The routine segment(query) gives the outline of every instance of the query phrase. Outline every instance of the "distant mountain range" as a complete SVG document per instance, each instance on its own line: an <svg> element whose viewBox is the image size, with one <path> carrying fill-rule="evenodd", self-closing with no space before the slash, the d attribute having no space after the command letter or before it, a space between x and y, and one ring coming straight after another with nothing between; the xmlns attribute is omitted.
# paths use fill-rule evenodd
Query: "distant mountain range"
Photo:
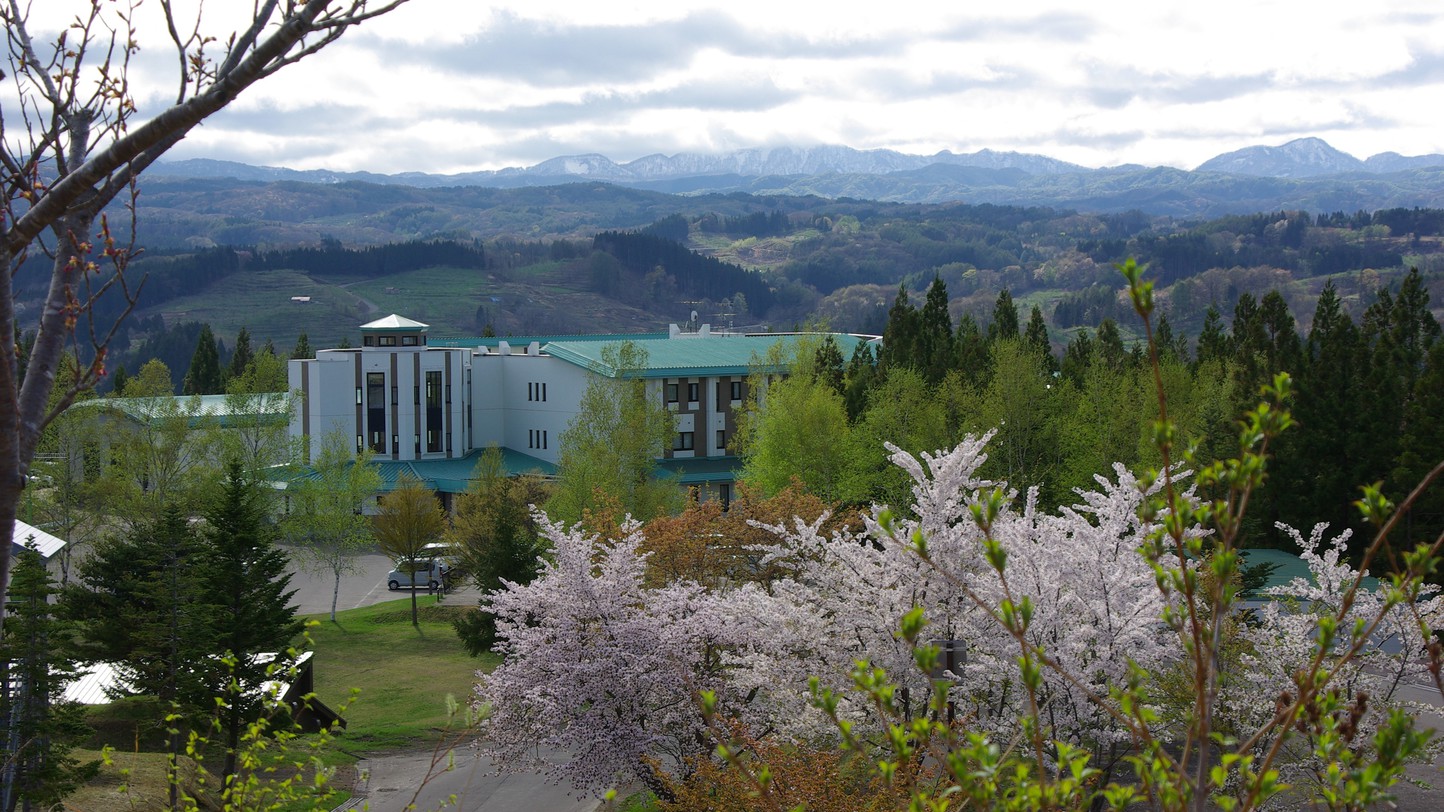
<svg viewBox="0 0 1444 812"><path fill-rule="evenodd" d="M1054 206L1089 211L1143 210L1155 214L1210 216L1266 210L1355 211L1403 206L1444 207L1444 154L1405 157L1388 151L1362 161L1316 138L1302 138L1277 147L1255 146L1216 156L1192 171L1134 165L1094 169L1039 155L987 150L963 154L911 155L890 150L859 150L838 146L749 149L720 154L651 155L620 164L598 154L557 157L529 167L445 175L418 173L385 174L259 167L224 161L196 159L160 163L150 171L157 177L331 184L357 182L427 188L470 186L513 188L584 182L601 182L675 194L744 192L759 195L812 195L904 202L953 202Z"/></svg>

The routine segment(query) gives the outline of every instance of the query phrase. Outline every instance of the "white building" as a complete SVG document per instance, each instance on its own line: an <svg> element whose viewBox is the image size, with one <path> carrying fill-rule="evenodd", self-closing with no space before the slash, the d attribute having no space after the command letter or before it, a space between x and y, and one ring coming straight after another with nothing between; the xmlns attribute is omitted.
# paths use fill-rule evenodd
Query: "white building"
<svg viewBox="0 0 1444 812"><path fill-rule="evenodd" d="M675 414L676 436L661 465L708 498L729 499L738 461L728 448L736 426L735 413L747 396L747 377L777 343L796 344L800 334L746 334L713 332L705 325L695 332L672 327L668 334L596 335L560 337L429 339L427 325L395 314L361 326L361 347L318 351L315 359L290 360L289 386L302 395L289 432L304 440L313 456L328 433L339 431L355 439L357 450L372 448L388 486L405 473L426 481L444 496L464 491L479 453L492 444L502 448L511 472L555 473L561 435L576 414L589 380L594 376L615 377L622 372L608 365L602 349L626 340L646 352L646 368L628 373L643 376L650 393ZM844 358L866 337L834 334Z"/></svg>

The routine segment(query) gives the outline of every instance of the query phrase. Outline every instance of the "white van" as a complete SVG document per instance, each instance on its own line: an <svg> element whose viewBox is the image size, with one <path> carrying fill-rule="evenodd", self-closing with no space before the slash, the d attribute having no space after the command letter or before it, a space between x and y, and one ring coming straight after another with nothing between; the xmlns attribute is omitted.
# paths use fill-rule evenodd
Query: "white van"
<svg viewBox="0 0 1444 812"><path fill-rule="evenodd" d="M398 562L396 567L387 574L387 585L389 590L395 591L403 587L413 588L424 587L434 591L445 585L449 572L449 566L439 558L418 559L413 562Z"/></svg>

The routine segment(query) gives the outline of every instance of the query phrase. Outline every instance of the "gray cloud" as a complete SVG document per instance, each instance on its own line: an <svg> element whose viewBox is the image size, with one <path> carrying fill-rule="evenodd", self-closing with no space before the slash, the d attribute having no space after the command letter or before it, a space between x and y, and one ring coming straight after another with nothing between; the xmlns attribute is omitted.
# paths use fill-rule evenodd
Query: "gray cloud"
<svg viewBox="0 0 1444 812"><path fill-rule="evenodd" d="M981 20L959 23L938 31L935 38L947 41L964 42L984 41L992 39L1022 37L1034 42L1055 41L1076 43L1094 34L1100 27L1092 17L1076 14L1058 13L1060 14L1041 15L1021 20Z"/></svg>
<svg viewBox="0 0 1444 812"><path fill-rule="evenodd" d="M763 32L747 27L725 13L708 11L657 23L608 26L559 25L503 15L491 27L459 45L420 49L362 34L349 42L379 52L388 63L424 64L444 72L517 79L538 87L596 83L613 84L644 80L667 70L688 67L697 51L715 49L740 57L819 58L835 59L899 54L911 40L902 36L813 41L798 35Z"/></svg>

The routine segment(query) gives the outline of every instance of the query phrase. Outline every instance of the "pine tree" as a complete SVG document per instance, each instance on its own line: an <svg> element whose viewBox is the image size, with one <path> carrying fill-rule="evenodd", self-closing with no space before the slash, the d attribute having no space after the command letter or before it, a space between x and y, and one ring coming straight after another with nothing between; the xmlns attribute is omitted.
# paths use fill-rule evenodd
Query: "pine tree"
<svg viewBox="0 0 1444 812"><path fill-rule="evenodd" d="M1053 353L1045 318L1039 306L1034 305L1024 336L1025 345L1031 347L1038 354L1044 365L1045 371L1051 374L1058 371L1058 362Z"/></svg>
<svg viewBox="0 0 1444 812"><path fill-rule="evenodd" d="M213 653L227 660L225 669L214 676L211 684L216 696L225 696L222 727L226 737L226 756L223 779L235 774L237 751L244 726L259 713L263 697L256 690L269 678L268 664L256 655L275 654L277 664L302 627L290 602L296 591L289 589L288 557L276 544L275 531L266 514L258 484L247 480L238 461L227 464L225 476L206 513L205 539L208 543L202 579L215 645Z"/></svg>
<svg viewBox="0 0 1444 812"><path fill-rule="evenodd" d="M1362 531L1352 503L1363 474L1357 463L1362 445L1371 441L1369 428L1358 420L1361 393L1358 377L1359 334L1353 322L1344 311L1332 282L1326 284L1317 302L1302 364L1296 374L1293 413L1298 429L1281 437L1275 465L1277 488L1290 495L1281 518L1300 528L1322 520L1339 530L1350 526Z"/></svg>
<svg viewBox="0 0 1444 812"><path fill-rule="evenodd" d="M817 351L812 373L820 379L840 395L844 394L845 390L844 381L845 375L844 360L833 336L829 334L823 340Z"/></svg>
<svg viewBox="0 0 1444 812"><path fill-rule="evenodd" d="M111 387L111 394L118 396L124 391L125 385L129 377L124 365L118 365L112 374Z"/></svg>
<svg viewBox="0 0 1444 812"><path fill-rule="evenodd" d="M850 422L856 420L866 407L869 395L877 380L876 363L869 342L859 342L856 346L847 368L843 395Z"/></svg>
<svg viewBox="0 0 1444 812"><path fill-rule="evenodd" d="M1086 374L1094 359L1094 344L1087 330L1082 328L1067 345L1061 365L1061 371L1062 377L1077 387L1082 387Z"/></svg>
<svg viewBox="0 0 1444 812"><path fill-rule="evenodd" d="M927 383L936 386L956 364L956 354L955 341L949 308L949 301L946 286L940 277L935 276L927 292L925 302L918 318L918 362L915 368L920 372Z"/></svg>
<svg viewBox="0 0 1444 812"><path fill-rule="evenodd" d="M959 323L955 344L957 355L957 366L971 385L982 388L991 376L991 361L990 348L978 324L971 314L965 313Z"/></svg>
<svg viewBox="0 0 1444 812"><path fill-rule="evenodd" d="M1424 367L1415 384L1414 394L1405 411L1400 448L1391 477L1401 495L1421 481L1430 470L1444 460L1444 341L1435 341L1429 351ZM1404 544L1406 550L1416 543L1433 539L1444 529L1444 487L1436 481L1433 487L1423 495L1406 518Z"/></svg>
<svg viewBox="0 0 1444 812"><path fill-rule="evenodd" d="M63 691L78 672L67 625L55 616L49 600L56 590L39 554L27 548L16 555L8 599L8 615L0 642L0 732L0 769L5 773L0 797L0 810L57 808L61 799L97 772L98 762L82 763L71 754L74 747L90 733L82 706L63 700Z"/></svg>
<svg viewBox="0 0 1444 812"><path fill-rule="evenodd" d="M245 375L253 360L253 355L248 330L242 327L237 336L236 344L231 356L230 363L225 378L229 380L238 379Z"/></svg>
<svg viewBox="0 0 1444 812"><path fill-rule="evenodd" d="M309 344L307 333L303 331L299 335L295 345L290 355L290 359L310 359L314 357L314 353Z"/></svg>
<svg viewBox="0 0 1444 812"><path fill-rule="evenodd" d="M1197 343L1195 356L1195 367L1211 361L1227 361L1232 354L1229 337L1224 331L1221 314L1216 306L1210 305L1206 312L1204 322Z"/></svg>
<svg viewBox="0 0 1444 812"><path fill-rule="evenodd" d="M452 547L459 550L461 567L484 594L505 588L507 582L523 585L532 582L540 568L539 556L546 550L530 506L544 501L544 486L534 477L507 478L500 449L492 445L482 454L468 490L457 498L455 516L444 537ZM452 624L473 656L489 651L495 639L495 618L483 609L458 619Z"/></svg>
<svg viewBox="0 0 1444 812"><path fill-rule="evenodd" d="M987 334L988 344L993 344L1000 340L1010 338L1017 339L1020 334L1020 327L1017 310L1008 288L1004 288L1000 293L995 303L991 321L988 327Z"/></svg>
<svg viewBox="0 0 1444 812"><path fill-rule="evenodd" d="M162 708L177 707L185 717L206 709L213 702L211 688L200 665L207 662L216 649L204 600L201 575L204 569L204 550L184 515L172 504L128 534L100 542L80 564L78 583L64 591L63 615L77 622L77 644L82 660L111 663L132 692L156 696ZM186 735L180 724L169 727L168 749L173 761L181 756ZM169 806L176 809L178 785L171 782Z"/></svg>
<svg viewBox="0 0 1444 812"><path fill-rule="evenodd" d="M1094 354L1093 359L1102 364L1109 370L1115 373L1121 372L1128 365L1128 352L1124 345L1117 323L1110 319L1104 319L1099 325L1093 347Z"/></svg>
<svg viewBox="0 0 1444 812"><path fill-rule="evenodd" d="M910 303L907 290L904 285L900 285L893 304L889 311L878 354L878 367L884 374L889 367L914 367L918 355L919 333L919 316L916 310Z"/></svg>
<svg viewBox="0 0 1444 812"><path fill-rule="evenodd" d="M223 391L223 382L217 345L209 324L201 328L195 350L192 356L189 369L184 378L183 385L183 394L194 395L216 394Z"/></svg>

